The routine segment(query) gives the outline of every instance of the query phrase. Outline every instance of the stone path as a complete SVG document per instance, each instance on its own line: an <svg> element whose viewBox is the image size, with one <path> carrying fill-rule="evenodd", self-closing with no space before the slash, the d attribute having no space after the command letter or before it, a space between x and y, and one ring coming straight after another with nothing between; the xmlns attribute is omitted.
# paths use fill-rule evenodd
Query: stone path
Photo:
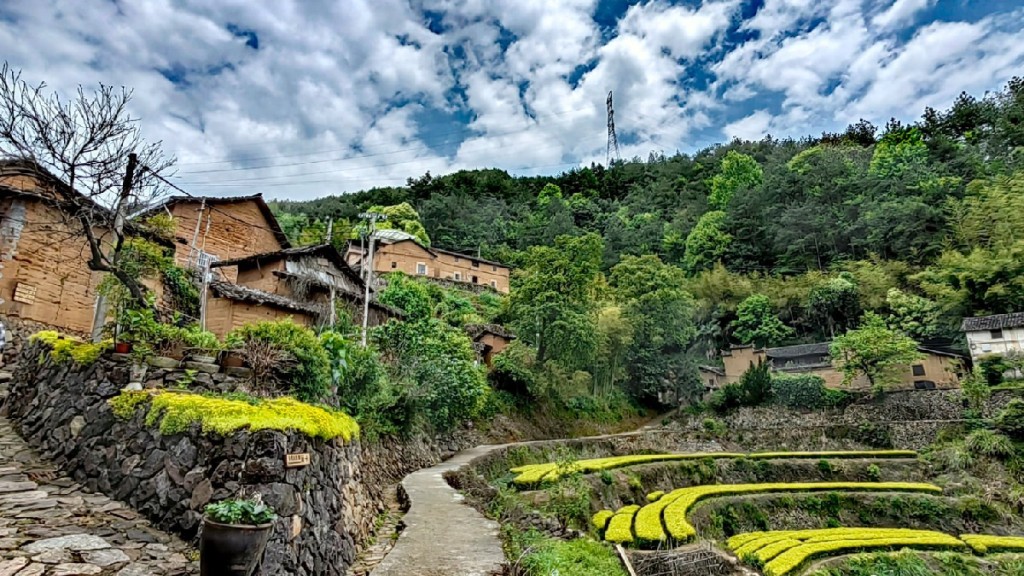
<svg viewBox="0 0 1024 576"><path fill-rule="evenodd" d="M475 509L463 503L463 497L442 478L445 472L454 470L501 446L482 446L464 451L439 465L412 473L401 482L412 504L403 520L406 527L401 533L395 547L372 572L370 576L490 576L501 573L505 560L498 534L499 524L486 518Z"/></svg>
<svg viewBox="0 0 1024 576"><path fill-rule="evenodd" d="M404 513L398 499L397 486L391 486L386 490L385 497L386 511L378 521L372 541L368 542L358 555L356 561L349 569L348 576L369 576L374 568L385 558L395 545L396 541L404 527L403 518Z"/></svg>
<svg viewBox="0 0 1024 576"><path fill-rule="evenodd" d="M86 492L72 480L59 474L18 436L6 418L0 418L0 576L65 576L88 575L117 576L180 576L198 574L197 553L180 540L155 529L130 508L103 495Z"/></svg>

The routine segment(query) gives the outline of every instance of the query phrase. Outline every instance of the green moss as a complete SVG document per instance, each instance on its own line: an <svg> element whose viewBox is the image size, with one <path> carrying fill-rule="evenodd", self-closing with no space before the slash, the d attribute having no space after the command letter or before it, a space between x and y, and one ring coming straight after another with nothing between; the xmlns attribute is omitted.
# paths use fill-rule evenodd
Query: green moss
<svg viewBox="0 0 1024 576"><path fill-rule="evenodd" d="M240 429L261 430L267 429L285 431L294 430L310 436L326 439L341 438L347 441L359 436L359 427L355 420L342 412L303 403L289 397L250 401L237 400L220 397L163 392L152 395L152 408L146 418L147 425L158 425L162 434L169 435L184 432L194 423L200 424L203 432L225 435Z"/></svg>

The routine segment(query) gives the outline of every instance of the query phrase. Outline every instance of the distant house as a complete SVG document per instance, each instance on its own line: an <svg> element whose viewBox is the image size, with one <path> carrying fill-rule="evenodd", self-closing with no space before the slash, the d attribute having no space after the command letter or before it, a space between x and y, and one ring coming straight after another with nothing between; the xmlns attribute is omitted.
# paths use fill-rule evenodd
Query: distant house
<svg viewBox="0 0 1024 576"><path fill-rule="evenodd" d="M477 352L488 367L492 366L494 356L502 352L515 339L515 335L498 324L467 324L464 329L471 339Z"/></svg>
<svg viewBox="0 0 1024 576"><path fill-rule="evenodd" d="M93 325L97 287L104 274L89 270L90 249L79 222L63 210L54 190L55 186L65 186L59 180L46 174L36 165L22 161L0 162L0 315L45 324L66 332L85 334L90 332ZM104 230L96 230L99 237L106 235Z"/></svg>
<svg viewBox="0 0 1024 576"><path fill-rule="evenodd" d="M821 377L827 387L838 388L842 386L844 375L833 364L830 352L830 343L823 342L772 348L758 348L751 346L735 346L721 352L724 368L724 383L738 382L751 363L768 362L773 372L789 374L811 374ZM900 389L920 389L953 388L958 386L960 377L964 370L964 358L954 351L937 346L919 345L917 350L924 355L924 359L908 367L902 376ZM867 388L869 382L860 377L851 384L850 388Z"/></svg>
<svg viewBox="0 0 1024 576"><path fill-rule="evenodd" d="M965 332L971 357L974 362L987 355L994 354L1004 355L1009 352L1024 352L1024 313L1013 313L980 317L971 317L963 319L961 330Z"/></svg>
<svg viewBox="0 0 1024 576"><path fill-rule="evenodd" d="M338 301L345 302L353 319L360 323L362 319L365 284L358 274L347 265L333 245L320 245L285 249L214 262L210 269L235 278L235 283L213 282L207 297L205 314L207 329L220 336L243 324L290 316L303 325L329 324L336 313L335 306ZM386 322L390 318L401 317L401 313L377 302L371 292L369 324L373 326Z"/></svg>
<svg viewBox="0 0 1024 576"><path fill-rule="evenodd" d="M173 217L174 225L175 262L181 267L201 269L209 262L237 259L257 254L277 251L292 247L277 220L260 194L247 196L219 198L211 197L174 196L137 214L136 219L163 213ZM234 282L233 271L226 270L224 280Z"/></svg>
<svg viewBox="0 0 1024 576"><path fill-rule="evenodd" d="M373 258L373 269L375 274L402 272L411 276L418 276L436 280L449 281L475 287L488 287L500 293L508 293L511 267L474 256L422 245L415 237L402 231L385 229L374 232L375 248ZM360 271L368 262L367 247L354 241L349 243L345 257L346 261Z"/></svg>

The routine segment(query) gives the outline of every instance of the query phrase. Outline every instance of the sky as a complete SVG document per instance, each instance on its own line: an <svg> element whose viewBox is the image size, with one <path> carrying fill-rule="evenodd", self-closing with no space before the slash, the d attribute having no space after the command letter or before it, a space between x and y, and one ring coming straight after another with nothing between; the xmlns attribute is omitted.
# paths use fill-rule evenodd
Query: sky
<svg viewBox="0 0 1024 576"><path fill-rule="evenodd" d="M0 56L32 83L44 82L63 96L101 83L134 89L131 113L140 120L144 135L178 160L173 181L192 194L235 195L261 192L269 198L305 199L380 186L397 186L428 173L495 167L517 174L552 174L607 159L606 96L612 91L621 158L690 152L734 138L796 137L840 130L862 118L881 126L890 118L915 121L927 106L947 108L962 90L980 97L1024 70L1024 2L1020 0L509 0L215 0L0 0Z"/></svg>

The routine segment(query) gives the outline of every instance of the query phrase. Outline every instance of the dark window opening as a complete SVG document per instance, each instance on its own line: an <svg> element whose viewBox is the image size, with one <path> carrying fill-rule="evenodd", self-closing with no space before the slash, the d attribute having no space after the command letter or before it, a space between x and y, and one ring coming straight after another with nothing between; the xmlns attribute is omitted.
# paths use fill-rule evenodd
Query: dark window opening
<svg viewBox="0 0 1024 576"><path fill-rule="evenodd" d="M924 376L925 374L925 369L923 365L913 365L912 368L913 376Z"/></svg>
<svg viewBox="0 0 1024 576"><path fill-rule="evenodd" d="M473 261L472 264L473 267L475 268L479 268L479 262L477 261Z"/></svg>
<svg viewBox="0 0 1024 576"><path fill-rule="evenodd" d="M478 282L478 277L476 276L472 276L472 283L477 284Z"/></svg>
<svg viewBox="0 0 1024 576"><path fill-rule="evenodd" d="M993 329L995 330L990 330L990 337L993 339L1002 339L1003 337L1003 333L1002 329Z"/></svg>
<svg viewBox="0 0 1024 576"><path fill-rule="evenodd" d="M391 267L392 269L396 269L397 267L397 262L393 261L391 263Z"/></svg>
<svg viewBox="0 0 1024 576"><path fill-rule="evenodd" d="M915 389L922 390L935 390L936 386L935 382L930 381L926 380L919 381L915 381L914 384Z"/></svg>

